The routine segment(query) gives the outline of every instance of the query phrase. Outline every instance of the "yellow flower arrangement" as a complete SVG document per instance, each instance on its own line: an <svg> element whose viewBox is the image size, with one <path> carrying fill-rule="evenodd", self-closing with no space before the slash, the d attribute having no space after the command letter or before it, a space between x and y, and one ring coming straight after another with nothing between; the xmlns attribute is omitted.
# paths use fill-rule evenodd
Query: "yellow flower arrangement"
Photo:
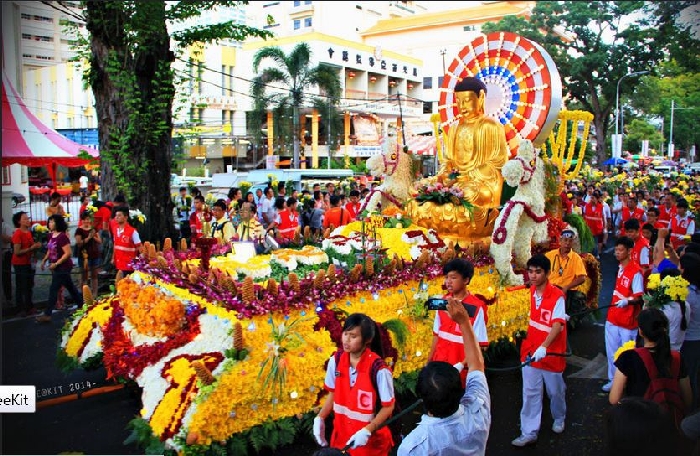
<svg viewBox="0 0 700 456"><path fill-rule="evenodd" d="M113 308L111 304L112 298L104 303L96 305L88 310L85 314L78 322L67 336L64 343L66 354L72 357L77 357L80 350L85 346L93 332L106 324L112 316Z"/></svg>
<svg viewBox="0 0 700 456"><path fill-rule="evenodd" d="M667 276L661 281L659 274L650 274L647 288L647 292L643 297L646 307L658 308L662 308L671 301L680 302L684 302L687 296L689 283L680 276Z"/></svg>
<svg viewBox="0 0 700 456"><path fill-rule="evenodd" d="M614 360L616 361L622 352L635 349L636 345L635 340L625 342L615 353L614 356Z"/></svg>

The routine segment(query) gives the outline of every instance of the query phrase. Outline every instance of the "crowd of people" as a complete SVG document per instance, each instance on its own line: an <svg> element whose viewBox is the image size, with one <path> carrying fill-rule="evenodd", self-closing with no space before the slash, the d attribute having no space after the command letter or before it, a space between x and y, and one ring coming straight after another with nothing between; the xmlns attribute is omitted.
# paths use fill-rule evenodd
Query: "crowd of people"
<svg viewBox="0 0 700 456"><path fill-rule="evenodd" d="M292 242L297 233L301 234L308 227L311 235L319 239L325 229L341 227L357 219L361 206L360 200L371 191L366 185L359 183L352 185L347 194L338 190L334 183L327 183L323 190L320 183L315 184L309 189L288 191L284 182L279 182L275 187L271 184L263 189L259 188L254 192L248 190L244 196L240 188L235 187L230 189L226 199L221 198L207 205L205 196L196 188L181 187L178 194L174 199L181 236L193 246L197 238L204 237L208 221L207 211L211 214L211 236L221 240L225 243L236 242L251 242L255 244L258 254L273 247Z"/></svg>
<svg viewBox="0 0 700 456"><path fill-rule="evenodd" d="M87 286L94 297L98 295L98 276L102 271L109 276L113 275L117 281L133 271L131 262L138 254L142 246L138 231L128 223L129 212L124 195L118 195L110 202L94 201L85 194L81 199L79 224L73 233L69 232L67 219L68 215L61 202L61 195L54 191L46 208L46 239L37 239L32 229L34 223L26 211L13 213L12 222L15 228L13 232L3 219L3 293L6 301L11 300L12 293L10 264L15 272L15 302L6 306L6 310L14 309L17 316L35 316L37 323L48 323L52 321L53 311L65 308L72 310L83 303L83 287ZM51 275L47 305L41 313L34 305L33 292L37 265L43 271L49 271ZM75 285L72 276L76 265L79 271L79 288ZM64 291L68 292L73 302L71 306L64 305ZM40 251L44 253L39 261L36 253Z"/></svg>

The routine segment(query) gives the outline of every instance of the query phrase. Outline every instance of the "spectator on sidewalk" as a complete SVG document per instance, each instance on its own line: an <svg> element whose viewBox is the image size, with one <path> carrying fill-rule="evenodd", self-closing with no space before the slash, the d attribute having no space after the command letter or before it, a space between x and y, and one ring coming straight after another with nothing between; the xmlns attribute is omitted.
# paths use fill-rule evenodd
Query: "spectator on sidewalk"
<svg viewBox="0 0 700 456"><path fill-rule="evenodd" d="M34 273L32 257L34 252L42 247L41 242L35 242L30 228L31 224L31 220L26 212L20 211L13 215L13 224L16 229L12 237L13 252L11 261L15 272L15 298L19 316L32 315L35 311L32 300L32 294L34 286Z"/></svg>
<svg viewBox="0 0 700 456"><path fill-rule="evenodd" d="M335 195L330 195L330 204L331 208L324 214L323 227L326 228L332 227L331 229L337 228L346 225L352 221L351 214L340 205L341 196Z"/></svg>
<svg viewBox="0 0 700 456"><path fill-rule="evenodd" d="M52 272L52 277L47 306L42 315L40 315L35 319L40 323L47 323L52 321L52 314L53 310L56 305L59 291L62 287L68 290L74 302L74 305L81 305L83 300L82 295L77 289L71 278L71 272L73 265L72 258L72 249L67 233L68 226L63 216L54 213L48 220L48 225L51 235L47 245L47 252L41 263L41 269L44 270L47 262L49 263L48 269Z"/></svg>
<svg viewBox="0 0 700 456"><path fill-rule="evenodd" d="M89 285L93 296L96 297L98 292L98 275L101 263L100 246L102 243L100 232L93 227L93 219L90 211L84 211L81 215L80 225L76 230L74 236L78 253L77 258L81 272L81 290L84 285Z"/></svg>
<svg viewBox="0 0 700 456"><path fill-rule="evenodd" d="M50 197L50 201L45 210L46 212L47 219L55 214L62 216L66 216L66 212L61 202L61 195L57 192L53 192Z"/></svg>

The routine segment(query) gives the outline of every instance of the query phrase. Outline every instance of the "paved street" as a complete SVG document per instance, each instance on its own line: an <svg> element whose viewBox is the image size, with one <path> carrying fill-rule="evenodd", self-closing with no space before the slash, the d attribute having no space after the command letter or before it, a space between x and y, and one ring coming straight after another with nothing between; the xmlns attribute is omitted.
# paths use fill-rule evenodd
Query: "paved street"
<svg viewBox="0 0 700 456"><path fill-rule="evenodd" d="M605 372L603 329L599 324L586 324L570 334L570 347L573 354L569 359L566 373L568 413L565 432L559 436L551 431L552 420L547 409L543 415L542 428L537 445L521 450L511 447L510 441L519 434L519 410L521 403L521 379L519 371L489 371L487 375L491 390L493 420L487 450L488 455L544 455L568 453L572 455L597 455L603 453L603 413L608 406L606 395L600 392ZM86 454L138 454L143 452L134 446L124 446L123 441L128 435L125 426L140 410L139 396L133 392L124 389L39 408L35 414L2 415L2 454L55 454L63 452L80 452ZM77 371L65 375L56 366L57 336L65 316L63 311L55 313L52 325L38 325L31 319L5 319L2 324L2 383L7 385L18 384L36 384L40 402L105 385L103 369L91 372ZM602 305L610 301L616 265L612 254L604 254L602 263L603 289L600 300ZM300 440L290 447L278 450L274 455L310 455L317 447L310 437ZM408 428L414 425L420 414L415 412L404 420ZM36 300L41 301L43 277L39 276ZM603 311L598 319L604 319Z"/></svg>

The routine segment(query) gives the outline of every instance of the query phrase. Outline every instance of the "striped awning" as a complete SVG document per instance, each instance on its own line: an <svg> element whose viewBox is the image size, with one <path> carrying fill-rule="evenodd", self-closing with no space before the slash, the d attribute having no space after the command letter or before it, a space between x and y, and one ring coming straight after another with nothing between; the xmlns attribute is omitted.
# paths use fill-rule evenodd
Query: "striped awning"
<svg viewBox="0 0 700 456"><path fill-rule="evenodd" d="M85 152L95 159L99 153L94 149L75 143L46 125L30 111L10 81L7 75L3 69L2 76L2 166L7 166L11 164L20 164L33 167L44 166L54 167L60 165L73 167L88 164L91 160L86 158L81 152Z"/></svg>
<svg viewBox="0 0 700 456"><path fill-rule="evenodd" d="M414 135L416 136L406 137L406 143L410 152L416 155L435 155L436 149L436 144L434 136L418 135Z"/></svg>

